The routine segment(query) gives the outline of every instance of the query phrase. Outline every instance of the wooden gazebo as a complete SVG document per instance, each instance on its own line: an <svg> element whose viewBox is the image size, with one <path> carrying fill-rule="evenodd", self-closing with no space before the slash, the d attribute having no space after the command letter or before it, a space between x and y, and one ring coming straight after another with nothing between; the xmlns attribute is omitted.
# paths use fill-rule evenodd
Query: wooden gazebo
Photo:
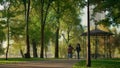
<svg viewBox="0 0 120 68"><path fill-rule="evenodd" d="M90 31L90 36L95 36L96 38L95 42L96 42L96 46L95 46L95 58L97 58L97 55L98 55L97 36L103 36L104 37L104 40L105 40L105 37L107 37L107 40L109 40L109 37L114 34L110 32L107 32L96 28L96 29ZM81 36L87 36L88 35L88 32L85 32L81 34ZM107 44L108 47L108 44ZM104 41L105 42L105 41Z"/></svg>
<svg viewBox="0 0 120 68"><path fill-rule="evenodd" d="M99 29L95 29L90 31L90 36L108 36L113 35L113 33L104 31ZM82 36L87 36L87 32L83 32L85 33L82 33Z"/></svg>

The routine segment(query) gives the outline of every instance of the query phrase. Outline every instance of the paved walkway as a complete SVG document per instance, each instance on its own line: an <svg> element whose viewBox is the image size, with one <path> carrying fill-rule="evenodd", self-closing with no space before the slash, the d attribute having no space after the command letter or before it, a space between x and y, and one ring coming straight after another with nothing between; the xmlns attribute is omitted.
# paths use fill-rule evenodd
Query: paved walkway
<svg viewBox="0 0 120 68"><path fill-rule="evenodd" d="M71 60L65 59L58 59L56 60L51 60L37 61L33 61L20 63L10 64L0 64L0 68L72 68L73 65L79 61L75 59L69 59Z"/></svg>

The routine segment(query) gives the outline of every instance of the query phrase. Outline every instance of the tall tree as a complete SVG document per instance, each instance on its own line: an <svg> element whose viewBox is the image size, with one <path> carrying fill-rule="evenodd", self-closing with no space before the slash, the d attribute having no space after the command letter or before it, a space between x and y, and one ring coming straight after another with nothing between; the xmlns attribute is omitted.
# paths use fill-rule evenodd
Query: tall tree
<svg viewBox="0 0 120 68"><path fill-rule="evenodd" d="M56 18L55 17L56 21L56 35L55 50L55 58L58 58L59 56L58 57L59 53L59 40L60 36L59 38L60 34L59 33L61 28L60 28L62 24L60 23L65 22L63 24L67 23L66 24L65 28L66 27L69 27L66 29L68 29L67 33L68 35L68 39L66 40L68 44L69 38L69 34L71 30L71 26L74 26L70 23L74 23L72 18L74 18L74 13L76 13L77 9L79 12L78 8L83 7L79 5L83 4L83 1L79 1L79 0L74 1L60 0L55 0L53 4L52 3L52 7L56 14L55 16Z"/></svg>
<svg viewBox="0 0 120 68"><path fill-rule="evenodd" d="M10 33L9 35L10 27L9 23L10 21L9 22L10 16L10 10L9 12L11 5L10 7L10 3L8 6L3 6L5 7L7 20L6 22L7 24L7 29L8 27L7 31L8 29L7 36L7 41L8 41L7 45L6 56L6 60L8 60L8 56L9 48L10 44L9 43ZM11 3L11 0L7 1L4 3L8 3L6 2Z"/></svg>
<svg viewBox="0 0 120 68"><path fill-rule="evenodd" d="M1 17L2 17L3 21L6 21L6 24L4 24L4 29L5 29L4 32L7 34L7 40L8 42L7 42L7 49L6 49L6 60L8 58L8 53L9 53L9 46L10 46L10 43L9 42L10 40L9 39L12 39L12 36L13 36L15 29L12 30L12 27L14 27L12 26L13 25L13 23L18 23L18 21L20 22L18 18L21 18L19 17L19 13L21 13L21 11L17 11L20 4L20 2L16 0L13 1L12 0L4 0L4 1L2 1L2 6L4 6L4 8L1 10L2 11L2 16ZM16 33L19 33L19 31L17 31ZM17 24L14 24L14 26ZM7 30L7 33L6 33L6 30ZM15 17L17 17L15 18ZM17 18L17 20L16 19ZM17 7L16 7L17 6ZM16 11L17 11L17 12ZM6 28L7 27L7 28ZM17 29L16 29L17 30Z"/></svg>
<svg viewBox="0 0 120 68"><path fill-rule="evenodd" d="M30 58L30 48L29 35L29 18L30 6L30 0L28 0L28 6L27 11L26 15L27 13L26 18L26 39L27 49L26 56L24 57L29 58Z"/></svg>
<svg viewBox="0 0 120 68"><path fill-rule="evenodd" d="M43 58L44 58L44 33L45 27L47 16L49 12L48 13L50 5L52 2L52 0L47 0L49 1L44 0L40 0L40 6L41 4L40 12L41 16L40 21L41 19L41 52L40 57Z"/></svg>
<svg viewBox="0 0 120 68"><path fill-rule="evenodd" d="M30 58L30 48L29 35L29 18L30 6L30 0L28 0L28 5L26 0L23 0L24 5L25 9L25 15L26 27L26 42L27 48L26 46L27 50L25 54L25 58Z"/></svg>
<svg viewBox="0 0 120 68"><path fill-rule="evenodd" d="M19 52L20 50L22 57L23 55L22 49L24 48L22 48L24 45L21 46L21 44L25 44L23 43L24 42L20 40L22 39L23 40L25 38L24 34L25 36L24 28L25 30L25 26L26 24L24 22L24 17L23 19L24 13L23 15L24 11L24 8L23 10L24 5L22 4L23 2L17 0L11 1L12 4L10 9L11 13L11 17L12 17L10 20L10 37L12 41L13 39L14 43L13 42L11 46L13 47L11 48L16 48L16 50L14 50ZM16 44L19 43L20 43L20 44ZM19 54L18 52L17 54Z"/></svg>
<svg viewBox="0 0 120 68"><path fill-rule="evenodd" d="M56 42L55 47L55 58L59 58L59 36L60 24L60 20L59 22L60 16L60 4L59 0L57 0L57 12L56 10L57 16L57 22L58 26L57 24L56 35L56 41L55 44Z"/></svg>

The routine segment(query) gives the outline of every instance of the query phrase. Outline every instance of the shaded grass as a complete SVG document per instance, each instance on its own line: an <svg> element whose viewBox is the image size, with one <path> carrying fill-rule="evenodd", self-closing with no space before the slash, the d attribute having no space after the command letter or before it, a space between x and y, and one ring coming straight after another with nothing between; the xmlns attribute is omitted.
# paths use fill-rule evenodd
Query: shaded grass
<svg viewBox="0 0 120 68"><path fill-rule="evenodd" d="M5 64L18 63L30 62L34 62L39 61L37 62L47 60L52 60L65 59L63 58L8 58L8 60L7 60L4 58L0 58L0 64Z"/></svg>
<svg viewBox="0 0 120 68"><path fill-rule="evenodd" d="M0 64L4 64L17 63L23 62L34 61L39 61L44 60L46 59L36 58L8 58L8 60L5 60L5 58L0 58Z"/></svg>
<svg viewBox="0 0 120 68"><path fill-rule="evenodd" d="M91 63L91 67L86 67L86 61L84 60L82 60L74 65L73 68L120 68L120 59L99 59L95 60L92 60Z"/></svg>

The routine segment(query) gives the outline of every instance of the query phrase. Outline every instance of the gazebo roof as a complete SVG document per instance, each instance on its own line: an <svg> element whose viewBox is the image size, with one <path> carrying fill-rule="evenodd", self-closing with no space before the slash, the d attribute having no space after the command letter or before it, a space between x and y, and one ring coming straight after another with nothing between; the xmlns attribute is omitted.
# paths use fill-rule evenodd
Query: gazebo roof
<svg viewBox="0 0 120 68"><path fill-rule="evenodd" d="M95 29L90 31L90 36L108 36L113 35L113 33L104 31L99 29ZM87 34L89 33L86 32L82 33L82 36L87 36Z"/></svg>

